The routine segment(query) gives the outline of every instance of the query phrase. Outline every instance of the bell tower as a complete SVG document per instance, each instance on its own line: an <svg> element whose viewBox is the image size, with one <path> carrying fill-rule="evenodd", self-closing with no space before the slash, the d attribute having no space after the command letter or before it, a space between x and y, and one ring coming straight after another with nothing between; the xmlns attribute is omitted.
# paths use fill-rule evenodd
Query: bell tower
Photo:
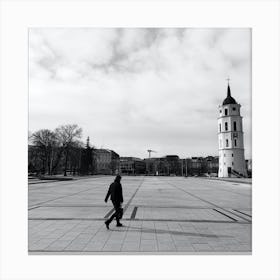
<svg viewBox="0 0 280 280"><path fill-rule="evenodd" d="M233 177L240 176L247 177L244 153L243 133L242 118L240 115L240 109L241 105L237 103L231 95L231 91L228 78L227 96L219 107L218 128L219 161L219 168L218 177Z"/></svg>

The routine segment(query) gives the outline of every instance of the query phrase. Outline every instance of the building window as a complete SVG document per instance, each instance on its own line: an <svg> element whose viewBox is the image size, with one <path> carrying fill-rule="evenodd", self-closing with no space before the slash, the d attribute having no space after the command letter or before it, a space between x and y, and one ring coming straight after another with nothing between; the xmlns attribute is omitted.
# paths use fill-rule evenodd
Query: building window
<svg viewBox="0 0 280 280"><path fill-rule="evenodd" d="M224 154L224 157L226 157L226 154Z"/></svg>
<svg viewBox="0 0 280 280"><path fill-rule="evenodd" d="M232 158L234 156L232 153Z"/></svg>
<svg viewBox="0 0 280 280"><path fill-rule="evenodd" d="M233 107L232 110L235 111L236 111L236 107Z"/></svg>
<svg viewBox="0 0 280 280"><path fill-rule="evenodd" d="M226 140L226 147L230 146L229 145L229 142L227 138Z"/></svg>
<svg viewBox="0 0 280 280"><path fill-rule="evenodd" d="M237 141L238 140L234 139L234 144L236 148L237 145Z"/></svg>
<svg viewBox="0 0 280 280"><path fill-rule="evenodd" d="M221 132L221 124L219 124L219 132Z"/></svg>
<svg viewBox="0 0 280 280"><path fill-rule="evenodd" d="M234 162L232 162L232 166L234 166Z"/></svg>
<svg viewBox="0 0 280 280"><path fill-rule="evenodd" d="M228 114L228 109L225 109L225 116L229 115Z"/></svg>
<svg viewBox="0 0 280 280"><path fill-rule="evenodd" d="M220 110L220 113L222 113L222 110Z"/></svg>
<svg viewBox="0 0 280 280"><path fill-rule="evenodd" d="M237 129L237 125L236 121L233 122L234 130L235 132Z"/></svg>
<svg viewBox="0 0 280 280"><path fill-rule="evenodd" d="M225 122L225 131L228 131L228 124L229 123Z"/></svg>

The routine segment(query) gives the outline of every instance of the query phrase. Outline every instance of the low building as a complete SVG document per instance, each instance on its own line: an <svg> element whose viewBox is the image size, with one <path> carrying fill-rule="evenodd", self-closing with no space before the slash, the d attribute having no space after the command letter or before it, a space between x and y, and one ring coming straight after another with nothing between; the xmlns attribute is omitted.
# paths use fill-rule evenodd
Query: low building
<svg viewBox="0 0 280 280"><path fill-rule="evenodd" d="M217 156L209 156L205 158L206 162L206 171L209 175L212 174L214 175L218 174L219 168L219 157Z"/></svg>
<svg viewBox="0 0 280 280"><path fill-rule="evenodd" d="M121 157L120 160L120 170L121 174L134 175L136 175L145 174L146 170L146 165L144 161L142 159L134 157Z"/></svg>
<svg viewBox="0 0 280 280"><path fill-rule="evenodd" d="M178 176L182 175L182 164L180 159L179 156L175 155L169 155L165 156L165 161L166 159L168 170L168 174L166 175L174 175Z"/></svg>
<svg viewBox="0 0 280 280"><path fill-rule="evenodd" d="M158 169L159 159L157 158L146 158L144 159L145 167L145 174L148 175L158 175Z"/></svg>
<svg viewBox="0 0 280 280"><path fill-rule="evenodd" d="M208 156L206 157L195 157L187 158L186 161L186 165L187 175L190 176L204 176L206 175L217 176L219 168L219 157L217 156Z"/></svg>
<svg viewBox="0 0 280 280"><path fill-rule="evenodd" d="M115 152L111 150L107 149L94 149L94 151L93 151L96 163L96 173L98 174L111 175L115 175L119 173L120 167L120 159L119 155Z"/></svg>
<svg viewBox="0 0 280 280"><path fill-rule="evenodd" d="M190 176L200 176L203 172L204 174L206 170L204 170L203 161L203 157L192 157L187 159L187 175Z"/></svg>
<svg viewBox="0 0 280 280"><path fill-rule="evenodd" d="M252 176L252 159L247 159L246 162L246 168L248 176L250 179Z"/></svg>
<svg viewBox="0 0 280 280"><path fill-rule="evenodd" d="M144 160L146 164L146 174L149 175L171 176L180 176L184 175L184 161L181 159L176 155L167 155L167 156L159 158L147 158Z"/></svg>

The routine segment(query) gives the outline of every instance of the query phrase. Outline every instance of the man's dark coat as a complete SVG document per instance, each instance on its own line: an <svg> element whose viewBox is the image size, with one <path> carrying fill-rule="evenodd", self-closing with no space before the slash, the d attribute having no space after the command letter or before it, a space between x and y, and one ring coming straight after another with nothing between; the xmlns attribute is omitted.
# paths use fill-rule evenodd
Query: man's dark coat
<svg viewBox="0 0 280 280"><path fill-rule="evenodd" d="M110 196L110 198L114 205L115 203L117 204L123 203L123 201L122 186L120 182L114 181L110 186L105 199L106 203L108 199Z"/></svg>

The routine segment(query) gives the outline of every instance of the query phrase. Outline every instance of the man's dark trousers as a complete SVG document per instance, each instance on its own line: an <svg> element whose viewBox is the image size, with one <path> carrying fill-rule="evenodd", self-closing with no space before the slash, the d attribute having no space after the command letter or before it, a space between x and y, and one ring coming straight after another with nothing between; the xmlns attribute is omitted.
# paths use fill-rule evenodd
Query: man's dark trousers
<svg viewBox="0 0 280 280"><path fill-rule="evenodd" d="M119 223L120 218L121 206L120 202L116 202L112 201L115 211L108 220L108 224L109 222L110 224L115 217L118 225L120 222Z"/></svg>

